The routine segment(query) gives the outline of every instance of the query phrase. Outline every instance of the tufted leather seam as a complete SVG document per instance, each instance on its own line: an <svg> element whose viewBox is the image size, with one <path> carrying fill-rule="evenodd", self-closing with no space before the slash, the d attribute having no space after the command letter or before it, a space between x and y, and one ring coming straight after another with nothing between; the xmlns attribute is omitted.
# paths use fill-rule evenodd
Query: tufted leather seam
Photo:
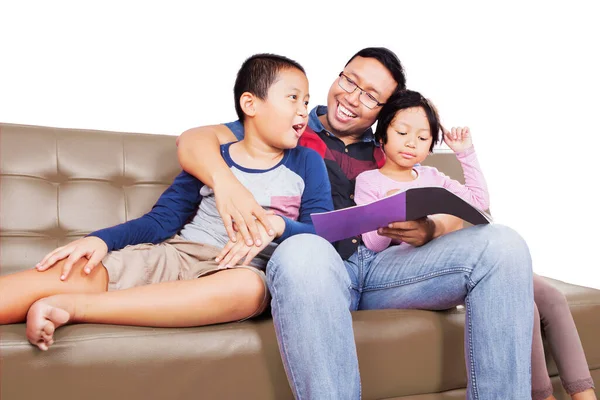
<svg viewBox="0 0 600 400"><path fill-rule="evenodd" d="M60 190L60 187L61 183L59 183L55 186L56 188L56 216L57 216L56 220L57 228L60 228L61 224L60 223L60 203L59 205L60 198L59 194ZM56 164L56 168L55 175L57 178L59 175L59 160L58 137L56 133L56 130L53 130L54 134L55 146ZM58 241L57 239L57 243L58 245Z"/></svg>
<svg viewBox="0 0 600 400"><path fill-rule="evenodd" d="M125 182L126 172L126 162L125 141L125 135L121 135L122 155L123 160L122 165L122 176L123 182ZM121 188L122 193L124 201L125 213L125 221L129 221L128 214L128 204L126 192L125 188L125 184Z"/></svg>

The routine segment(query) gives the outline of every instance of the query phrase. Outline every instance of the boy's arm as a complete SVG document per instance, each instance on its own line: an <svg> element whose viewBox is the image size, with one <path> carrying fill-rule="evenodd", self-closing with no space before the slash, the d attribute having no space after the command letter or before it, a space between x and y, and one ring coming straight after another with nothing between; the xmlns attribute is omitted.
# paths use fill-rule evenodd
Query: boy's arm
<svg viewBox="0 0 600 400"><path fill-rule="evenodd" d="M226 228L230 240L236 242L236 235L232 222L234 221L244 240L248 245L259 244L260 240L256 219L263 225L270 234L274 234L273 228L268 220L266 212L256 201L251 193L238 181L222 158L220 152L220 144L224 144L241 139L235 135L232 130L225 125L215 125L203 127L193 128L183 133L178 140L178 153L179 161L183 169L209 186L214 190L217 208Z"/></svg>
<svg viewBox="0 0 600 400"><path fill-rule="evenodd" d="M285 223L285 228L282 235L278 237L275 241L279 243L291 236L303 233L316 233L310 215L313 213L325 212L333 210L333 206L331 192L331 188L325 164L321 156L313 150L306 149L306 153L304 182L305 186L301 201L298 220L297 221L281 216Z"/></svg>
<svg viewBox="0 0 600 400"><path fill-rule="evenodd" d="M379 191L376 186L378 182L375 182L363 173L357 176L356 181L355 192L354 199L357 205L362 205L377 200L383 196L379 196ZM362 234L363 243L364 241L366 247L373 251L378 252L382 251L390 245L392 239L386 236L379 235L379 234L376 230Z"/></svg>
<svg viewBox="0 0 600 400"><path fill-rule="evenodd" d="M84 257L89 259L83 269L88 275L99 264L109 251L120 249L126 246L141 243L158 243L172 236L179 231L196 210L201 198L199 193L202 183L189 174L182 171L173 183L161 196L150 212L139 218L113 227L96 231L85 237L58 248L46 255L36 266L37 271L44 271L53 266L57 261L68 258L63 265L61 280L66 280L75 262Z"/></svg>
<svg viewBox="0 0 600 400"><path fill-rule="evenodd" d="M159 198L151 210L141 217L118 225L93 232L88 235L100 238L107 244L108 251L119 250L128 245L133 245L143 243L159 243L171 237L179 231L196 211L201 200L200 191L203 184L191 175L183 171L176 177L174 181Z"/></svg>

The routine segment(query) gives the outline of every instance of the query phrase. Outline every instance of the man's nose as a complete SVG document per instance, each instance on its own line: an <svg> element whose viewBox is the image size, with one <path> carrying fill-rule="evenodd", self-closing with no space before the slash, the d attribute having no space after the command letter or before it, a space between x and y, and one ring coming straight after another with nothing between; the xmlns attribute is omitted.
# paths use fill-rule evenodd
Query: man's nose
<svg viewBox="0 0 600 400"><path fill-rule="evenodd" d="M360 90L357 88L351 93L347 93L346 96L346 98L349 104L351 104L357 106L359 105Z"/></svg>

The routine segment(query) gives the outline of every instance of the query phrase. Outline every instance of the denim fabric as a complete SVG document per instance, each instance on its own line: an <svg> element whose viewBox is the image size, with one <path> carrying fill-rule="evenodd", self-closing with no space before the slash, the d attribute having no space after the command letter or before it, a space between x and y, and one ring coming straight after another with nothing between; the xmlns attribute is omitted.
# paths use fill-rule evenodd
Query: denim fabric
<svg viewBox="0 0 600 400"><path fill-rule="evenodd" d="M466 309L465 351L468 379L468 399L525 399L531 397L531 355L533 316L533 294L531 258L524 240L514 231L501 225L494 224L468 228L446 235L418 248L391 247L380 253L375 253L362 246L347 260L343 261L331 245L316 235L297 235L283 242L275 251L267 267L267 281L272 294L272 310L276 332L284 364L293 392L297 399L360 399L360 379L350 311L368 309L416 309L441 310L464 304Z"/></svg>

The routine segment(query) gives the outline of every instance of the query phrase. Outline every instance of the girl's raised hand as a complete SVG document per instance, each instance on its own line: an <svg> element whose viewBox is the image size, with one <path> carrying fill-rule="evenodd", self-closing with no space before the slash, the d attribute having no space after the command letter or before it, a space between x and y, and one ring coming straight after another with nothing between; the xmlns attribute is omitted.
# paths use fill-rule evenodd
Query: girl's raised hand
<svg viewBox="0 0 600 400"><path fill-rule="evenodd" d="M468 127L454 127L449 131L443 128L444 142L456 153L461 152L468 149L473 145L471 136L470 131Z"/></svg>

